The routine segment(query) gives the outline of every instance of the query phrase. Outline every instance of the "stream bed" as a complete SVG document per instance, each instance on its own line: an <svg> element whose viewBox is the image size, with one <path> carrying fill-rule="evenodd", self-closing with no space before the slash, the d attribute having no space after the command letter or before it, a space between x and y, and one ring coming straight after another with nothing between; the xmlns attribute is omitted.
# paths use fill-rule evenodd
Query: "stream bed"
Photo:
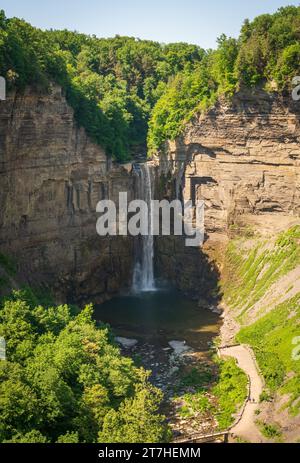
<svg viewBox="0 0 300 463"><path fill-rule="evenodd" d="M204 417L199 415L184 417L180 411L184 405L180 398L186 394L194 391L193 384L182 380L195 369L213 370L214 366L211 357L210 348L214 339L219 333L222 320L219 315L207 309L199 308L197 302L188 299L175 289L168 287L154 291L144 292L116 297L96 307L94 316L97 322L109 323L120 346L123 354L132 357L138 365L141 365L152 372L150 380L163 391L165 396L164 411L173 430L174 436L196 432L208 433L215 429L216 424L211 416Z"/></svg>

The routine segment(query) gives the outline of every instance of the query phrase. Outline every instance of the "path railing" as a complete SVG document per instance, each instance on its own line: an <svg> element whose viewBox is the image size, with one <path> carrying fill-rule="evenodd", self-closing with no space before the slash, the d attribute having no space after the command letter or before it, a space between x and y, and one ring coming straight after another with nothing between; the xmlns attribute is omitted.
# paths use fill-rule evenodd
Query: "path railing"
<svg viewBox="0 0 300 463"><path fill-rule="evenodd" d="M172 441L172 443L178 443L176 444L187 443L208 443L218 441L221 439L224 443L228 443L229 431L225 431L223 432L210 434L206 435L200 434L193 434L192 436L186 437L177 438Z"/></svg>
<svg viewBox="0 0 300 463"><path fill-rule="evenodd" d="M247 378L247 396L233 424L225 431L218 433L211 434L205 435L198 433L196 433L188 437L181 437L177 438L172 441L174 443L205 443L214 442L220 439L222 439L224 443L227 443L230 435L232 434L231 431L241 420L243 416L246 407L251 398L251 380L250 376L246 372ZM263 381L263 377L262 375L254 354L251 348L247 345L243 345L249 352L251 356L254 361L255 366ZM238 344L232 344L230 345L226 345L216 348L218 356L221 358L221 350L226 349L233 347L238 347L242 345Z"/></svg>

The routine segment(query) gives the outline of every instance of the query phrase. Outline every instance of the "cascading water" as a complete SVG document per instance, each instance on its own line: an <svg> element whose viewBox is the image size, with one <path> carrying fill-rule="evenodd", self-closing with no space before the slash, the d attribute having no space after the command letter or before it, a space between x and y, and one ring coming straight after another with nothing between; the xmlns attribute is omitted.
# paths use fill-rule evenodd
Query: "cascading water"
<svg viewBox="0 0 300 463"><path fill-rule="evenodd" d="M154 273L153 269L154 249L154 243L152 231L152 184L151 173L148 163L140 164L135 166L135 173L137 182L136 189L136 198L145 201L148 207L147 213L148 223L148 233L144 236L140 236L138 241L136 242L135 251L135 263L133 275L133 281L132 288L135 293L150 291L154 291L155 289Z"/></svg>

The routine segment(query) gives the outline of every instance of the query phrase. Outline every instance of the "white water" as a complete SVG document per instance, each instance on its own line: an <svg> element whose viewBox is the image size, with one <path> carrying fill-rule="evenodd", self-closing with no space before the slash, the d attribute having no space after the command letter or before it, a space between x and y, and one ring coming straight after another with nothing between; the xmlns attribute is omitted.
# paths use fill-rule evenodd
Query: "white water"
<svg viewBox="0 0 300 463"><path fill-rule="evenodd" d="M154 253L154 243L152 231L152 189L151 174L148 163L144 163L139 165L136 170L137 182L137 199L142 199L148 204L148 235L139 237L141 238L135 250L135 263L132 288L135 293L150 291L155 291L155 286L153 265Z"/></svg>

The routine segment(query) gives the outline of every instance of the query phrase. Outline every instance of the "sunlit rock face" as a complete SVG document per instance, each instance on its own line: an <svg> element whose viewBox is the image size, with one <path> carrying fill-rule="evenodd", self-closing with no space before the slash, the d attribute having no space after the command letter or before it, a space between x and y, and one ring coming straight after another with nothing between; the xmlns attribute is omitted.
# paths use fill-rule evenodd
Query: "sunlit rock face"
<svg viewBox="0 0 300 463"><path fill-rule="evenodd" d="M57 300L90 301L99 301L119 291L122 286L130 285L132 264L132 240L128 237L99 237L96 232L96 203L103 198L117 200L119 191L127 191L130 200L133 195L133 182L130 166L118 166L110 161L103 150L88 138L84 130L78 127L74 119L73 113L59 87L53 86L48 94L40 94L29 88L22 94L11 93L5 102L0 102L0 252L14 256L18 265L18 280L35 285L41 284L51 288Z"/></svg>
<svg viewBox="0 0 300 463"><path fill-rule="evenodd" d="M102 199L111 199L118 203L119 192L127 192L129 201L136 196L134 176L130 165L121 166L111 162L102 149L90 140L83 129L77 126L73 113L59 87L54 85L46 95L29 88L23 93L11 93L0 105L0 252L14 256L18 266L17 281L50 287L58 301L72 300L76 302L93 301L99 302L119 292L121 288L130 287L134 265L133 239L129 237L99 237L96 232L96 203ZM300 204L299 167L300 151L300 104L287 97L283 99L258 91L254 93L241 92L234 97L231 103L223 101L205 115L197 117L188 125L183 136L173 142L169 142L156 161L156 175L155 198L204 200L206 241L203 249L187 248L182 237L155 237L155 270L164 277L171 280L187 294L197 297L216 293L224 248L229 237L237 231L256 232L267 235L288 227L292 222L299 222Z"/></svg>
<svg viewBox="0 0 300 463"><path fill-rule="evenodd" d="M299 223L300 205L300 103L293 101L291 95L283 98L260 91L250 92L243 91L237 94L231 102L221 101L205 115L195 117L186 129L184 135L173 142L168 142L157 160L160 181L157 188L161 197L174 198L179 195L183 199L194 201L200 199L205 201L205 220L206 242L202 251L214 261L221 263L224 247L229 237L236 232L259 233L267 236L282 229L286 229L290 224ZM168 274L183 289L203 288L207 290L206 280L210 272L209 266L197 263L197 252L184 248L182 240L157 239L157 267L161 273Z"/></svg>

